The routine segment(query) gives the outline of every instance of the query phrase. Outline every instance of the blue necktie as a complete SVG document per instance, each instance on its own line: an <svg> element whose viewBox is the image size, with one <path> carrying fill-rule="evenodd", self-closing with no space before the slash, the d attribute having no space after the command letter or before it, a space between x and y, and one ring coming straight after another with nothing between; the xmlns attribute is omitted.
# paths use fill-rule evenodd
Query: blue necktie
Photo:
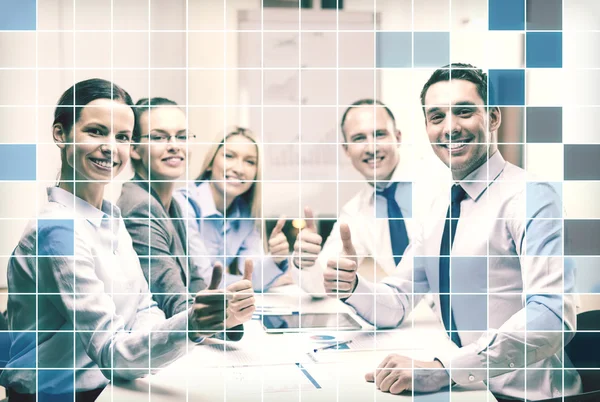
<svg viewBox="0 0 600 402"><path fill-rule="evenodd" d="M397 202L395 197L397 185L399 183L393 183L383 191L377 192L387 200L388 218L391 242L395 265L398 265L402 258L403 253L408 245L409 241L403 216Z"/></svg>
<svg viewBox="0 0 600 402"><path fill-rule="evenodd" d="M456 230L460 216L460 204L465 196L465 190L459 185L453 185L451 192L451 203L448 209L440 250L439 280L440 286L440 308L444 325L454 343L461 347L461 343L452 314L450 306L450 259L451 251Z"/></svg>

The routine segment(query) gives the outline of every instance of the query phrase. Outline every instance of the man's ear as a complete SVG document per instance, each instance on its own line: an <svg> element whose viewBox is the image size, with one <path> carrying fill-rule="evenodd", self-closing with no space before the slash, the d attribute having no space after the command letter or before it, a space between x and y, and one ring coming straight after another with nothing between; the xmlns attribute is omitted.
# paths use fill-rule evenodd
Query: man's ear
<svg viewBox="0 0 600 402"><path fill-rule="evenodd" d="M342 146L343 149L345 154L346 154L346 156L350 157L348 148L348 144L347 143L343 143Z"/></svg>
<svg viewBox="0 0 600 402"><path fill-rule="evenodd" d="M401 145L402 139L402 134L400 130L396 129L395 135L399 145L400 143Z"/></svg>
<svg viewBox="0 0 600 402"><path fill-rule="evenodd" d="M342 143L342 147L346 155L348 156L348 146L347 142L348 142L346 135L343 131L343 128L341 134L343 142Z"/></svg>
<svg viewBox="0 0 600 402"><path fill-rule="evenodd" d="M62 124L61 123L57 123L53 125L53 137L54 141L60 149L64 149L66 145L67 141L67 134L64 129Z"/></svg>
<svg viewBox="0 0 600 402"><path fill-rule="evenodd" d="M499 108L500 107L494 106L496 107L490 107L488 115L488 119L489 131L490 133L495 132L498 130L501 124L501 112Z"/></svg>

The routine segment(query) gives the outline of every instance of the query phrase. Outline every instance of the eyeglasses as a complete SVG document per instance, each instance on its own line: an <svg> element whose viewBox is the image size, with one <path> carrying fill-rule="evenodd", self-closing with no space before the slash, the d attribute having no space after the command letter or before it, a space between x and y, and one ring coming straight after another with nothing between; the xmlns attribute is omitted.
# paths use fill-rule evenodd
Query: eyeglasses
<svg viewBox="0 0 600 402"><path fill-rule="evenodd" d="M191 138L196 138L195 134L187 133L175 135L169 135L165 133L151 133L153 134L139 136L142 138L149 138L150 142L157 143L168 143L173 137L177 143L187 142Z"/></svg>

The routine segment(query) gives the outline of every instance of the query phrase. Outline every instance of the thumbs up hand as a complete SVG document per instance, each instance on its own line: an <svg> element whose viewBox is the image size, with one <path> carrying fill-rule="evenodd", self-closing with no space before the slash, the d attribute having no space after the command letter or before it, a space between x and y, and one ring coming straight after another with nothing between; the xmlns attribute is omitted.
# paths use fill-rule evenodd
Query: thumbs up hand
<svg viewBox="0 0 600 402"><path fill-rule="evenodd" d="M268 241L269 252L274 262L278 265L287 259L289 252L289 244L285 235L282 230L284 226L286 221L285 216L281 216L272 232Z"/></svg>
<svg viewBox="0 0 600 402"><path fill-rule="evenodd" d="M243 279L228 286L226 291L229 301L227 311L226 328L229 329L244 323L251 319L255 309L255 300L252 282L253 267L253 263L251 259L245 259Z"/></svg>
<svg viewBox="0 0 600 402"><path fill-rule="evenodd" d="M301 269L308 268L313 266L322 248L322 237L317 232L312 210L308 207L304 209L306 220L306 227L300 231L295 241L294 248L293 262L295 266Z"/></svg>
<svg viewBox="0 0 600 402"><path fill-rule="evenodd" d="M336 294L342 299L349 298L356 286L357 282L357 270L358 266L357 253L352 242L350 227L346 224L340 224L340 233L343 249L341 254L338 259L332 259L328 260L324 273L324 284L326 292Z"/></svg>
<svg viewBox="0 0 600 402"><path fill-rule="evenodd" d="M211 335L224 329L225 311L225 296L223 290L218 290L223 274L223 266L219 263L215 263L209 287L197 293L194 299L194 302L189 312L188 326L190 339L194 340L200 337L206 337Z"/></svg>
<svg viewBox="0 0 600 402"><path fill-rule="evenodd" d="M207 289L210 290L216 290L218 289L222 279L223 273L223 268L221 264L217 262L213 265L213 270L210 283Z"/></svg>

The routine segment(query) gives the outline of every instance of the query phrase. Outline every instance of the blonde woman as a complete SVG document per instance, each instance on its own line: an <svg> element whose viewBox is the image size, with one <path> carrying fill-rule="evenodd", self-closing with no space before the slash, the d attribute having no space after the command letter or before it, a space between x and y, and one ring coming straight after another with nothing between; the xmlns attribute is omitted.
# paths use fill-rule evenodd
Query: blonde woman
<svg viewBox="0 0 600 402"><path fill-rule="evenodd" d="M263 245L256 221L262 216L261 205L261 162L260 147L254 134L248 129L237 127L217 138L205 157L200 174L195 183L177 191L175 197L179 202L189 222L188 231L191 255L195 258L209 258L212 263L219 261L227 267L224 286L239 280L243 273L244 261L249 258L254 261L253 286L256 291L266 291L288 268L289 243L282 231L285 221L283 217L279 219L268 240L268 255L264 254ZM211 274L207 268L198 274L206 279ZM213 264L203 263L198 266L209 267Z"/></svg>

